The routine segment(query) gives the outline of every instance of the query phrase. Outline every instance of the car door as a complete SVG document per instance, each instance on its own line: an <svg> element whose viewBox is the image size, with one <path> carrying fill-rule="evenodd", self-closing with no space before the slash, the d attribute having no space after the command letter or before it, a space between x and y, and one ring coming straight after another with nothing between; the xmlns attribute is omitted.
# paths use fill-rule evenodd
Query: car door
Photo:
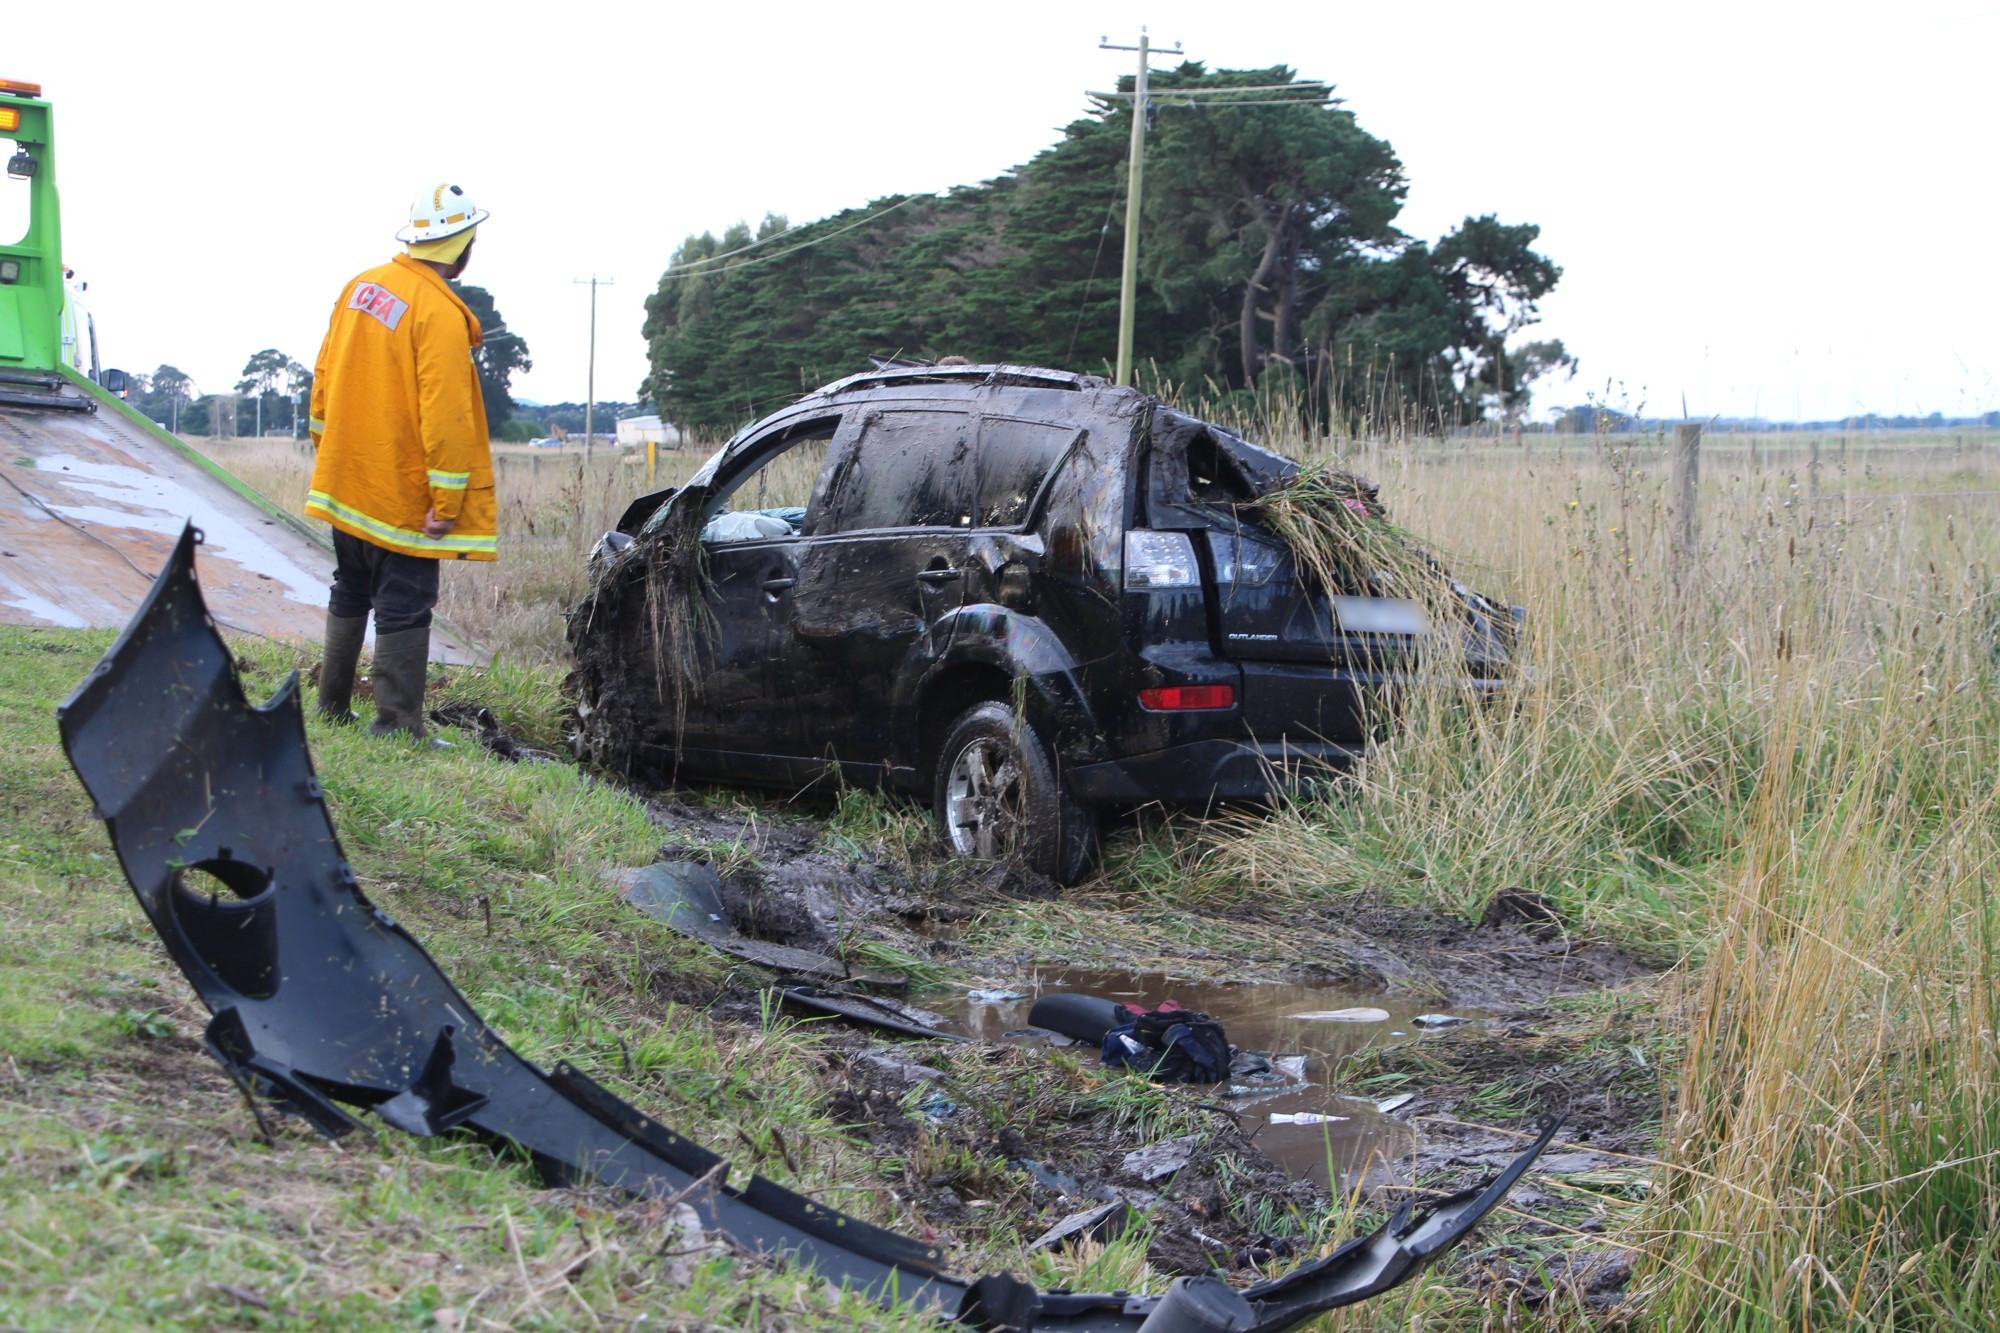
<svg viewBox="0 0 2000 1333"><path fill-rule="evenodd" d="M756 779L792 777L810 751L805 715L792 691L794 640L791 623L802 541L800 530L839 421L835 419L787 425L768 440L752 441L718 471L701 543L708 574L704 582L705 623L696 627L703 645L701 672L691 691L682 735L685 746L697 751L693 766L725 776Z"/></svg>
<svg viewBox="0 0 2000 1333"><path fill-rule="evenodd" d="M808 520L809 537L801 544L791 627L797 645L795 691L803 706L812 753L853 766L859 776L891 763L889 711L896 682L940 654L947 619L963 602L975 503L974 452L976 419L965 410L916 406L867 410L852 433L836 442L822 501Z"/></svg>

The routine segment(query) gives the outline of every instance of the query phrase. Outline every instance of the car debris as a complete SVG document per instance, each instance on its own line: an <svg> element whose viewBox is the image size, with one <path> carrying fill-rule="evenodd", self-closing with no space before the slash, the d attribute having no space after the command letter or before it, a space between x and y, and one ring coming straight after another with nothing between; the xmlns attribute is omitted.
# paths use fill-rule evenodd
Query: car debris
<svg viewBox="0 0 2000 1333"><path fill-rule="evenodd" d="M1121 1169L1143 1182L1150 1183L1178 1172L1188 1166L1206 1136L1198 1132L1149 1145L1125 1154L1121 1162Z"/></svg>
<svg viewBox="0 0 2000 1333"><path fill-rule="evenodd" d="M636 500L591 554L588 593L569 614L579 757L634 775L797 787L825 779L900 787L927 801L954 856L1015 859L1061 884L1074 883L1093 863L1102 808L1267 799L1288 784L1350 766L1380 730L1399 687L1446 667L1474 693L1497 694L1515 679L1516 616L1452 579L1439 562L1390 525L1372 482L1286 459L1140 391L1053 369L971 365L880 369L829 384L738 433L680 488Z"/></svg>
<svg viewBox="0 0 2000 1333"><path fill-rule="evenodd" d="M1126 1201L1119 1199L1088 1209L1066 1215L1029 1243L1027 1247L1030 1251L1054 1249L1082 1238L1105 1242L1115 1239L1129 1226L1133 1210Z"/></svg>
<svg viewBox="0 0 2000 1333"><path fill-rule="evenodd" d="M666 860L617 873L613 879L621 895L639 910L684 935L734 957L769 968L786 975L835 982L851 980L853 971L842 961L799 948L756 939L738 932L722 902L720 877L711 866L691 859Z"/></svg>
<svg viewBox="0 0 2000 1333"><path fill-rule="evenodd" d="M944 1031L936 1025L943 1021L942 1016L887 1000L807 986L787 986L778 992L783 1003L817 1016L846 1019L894 1035L956 1043L969 1043L971 1038Z"/></svg>
<svg viewBox="0 0 2000 1333"><path fill-rule="evenodd" d="M1329 1022L1372 1023L1388 1021L1391 1017L1389 1011L1376 1007L1361 1006L1333 1010L1293 1012L1290 1017L1302 1021Z"/></svg>
<svg viewBox="0 0 2000 1333"><path fill-rule="evenodd" d="M198 532L189 524L131 622L57 713L64 749L105 824L129 885L165 948L211 1013L205 1045L253 1104L264 1097L335 1138L357 1127L356 1111L417 1136L473 1132L524 1150L551 1185L586 1180L693 1208L698 1225L752 1254L807 1267L823 1279L895 1307L930 1311L976 1329L1175 1333L1225 1327L1273 1333L1405 1282L1456 1244L1494 1208L1554 1139L1559 1119L1483 1187L1401 1209L1381 1228L1287 1274L1237 1291L1213 1279L1179 1279L1162 1294L1044 1292L1006 1273L966 1281L943 1270L941 1250L840 1213L754 1175L737 1184L725 1159L660 1124L564 1063L547 1072L516 1054L483 1020L414 938L364 895L343 854L310 758L295 672L263 706L252 706L193 576Z"/></svg>

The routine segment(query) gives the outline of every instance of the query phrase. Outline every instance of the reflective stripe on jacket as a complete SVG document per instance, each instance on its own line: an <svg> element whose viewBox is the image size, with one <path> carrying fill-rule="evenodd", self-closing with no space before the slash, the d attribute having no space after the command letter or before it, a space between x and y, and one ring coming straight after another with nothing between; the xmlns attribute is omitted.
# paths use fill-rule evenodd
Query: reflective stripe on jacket
<svg viewBox="0 0 2000 1333"><path fill-rule="evenodd" d="M428 265L400 256L353 279L341 293L316 363L310 413L317 452L305 513L376 545L424 558L495 559L497 512L486 417L473 352L483 341L477 318ZM448 535L432 538L423 532L428 511L456 521Z"/></svg>

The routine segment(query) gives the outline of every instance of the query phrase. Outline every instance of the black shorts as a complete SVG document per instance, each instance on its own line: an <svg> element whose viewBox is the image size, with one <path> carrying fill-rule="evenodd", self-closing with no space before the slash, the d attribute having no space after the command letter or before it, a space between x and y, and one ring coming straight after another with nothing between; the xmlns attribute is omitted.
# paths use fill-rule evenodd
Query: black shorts
<svg viewBox="0 0 2000 1333"><path fill-rule="evenodd" d="M332 533L337 562L329 598L329 611L336 616L348 618L366 616L372 608L377 636L430 625L439 592L439 560L390 551L337 529Z"/></svg>

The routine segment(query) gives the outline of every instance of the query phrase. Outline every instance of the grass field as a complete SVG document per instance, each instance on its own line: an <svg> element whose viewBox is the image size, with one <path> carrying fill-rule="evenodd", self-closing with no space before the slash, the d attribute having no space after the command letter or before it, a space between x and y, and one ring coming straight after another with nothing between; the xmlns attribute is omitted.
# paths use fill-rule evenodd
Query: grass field
<svg viewBox="0 0 2000 1333"><path fill-rule="evenodd" d="M1663 442L1650 436L1340 443L1345 463L1377 479L1390 512L1496 599L1525 605L1535 676L1510 710L1470 709L1444 685L1412 701L1407 726L1347 785L1263 819L1146 815L1111 838L1102 874L1062 902L990 907L973 928L990 953L1076 951L1078 941L1142 929L1174 945L1221 919L1285 948L1277 922L1367 898L1474 915L1505 885L1546 894L1578 935L1616 941L1666 969L1632 996L1641 1062L1661 1084L1657 1158L1604 1237L1639 1259L1618 1318L1660 1328L1987 1328L2000 1301L1999 918L1993 888L2000 837L2000 438L1964 432L1705 440L1699 553L1683 567L1670 556ZM291 1130L267 1148L192 1040L203 1017L143 926L53 742L52 705L94 658L104 636L19 631L1 638L0 979L0 1323L28 1327L605 1327L644 1311L663 1326L838 1327L874 1322L806 1284L716 1257L662 1264L667 1222L615 1201L542 1192L470 1149L383 1137L333 1151ZM363 877L526 1054L626 1072L619 1089L771 1171L879 1221L924 1224L890 1186L906 1177L845 1138L819 1095L828 1057L780 1024L726 1022L682 1001L720 984L712 961L622 912L596 875L656 841L639 804L567 767L498 770L478 752L388 761L364 737L314 730L313 744ZM623 460L511 454L501 464L502 562L447 567L443 610L501 660L449 688L490 703L526 738L555 738L563 610L581 589L583 553L644 483ZM1337 1327L1495 1327L1583 1318L1439 1280L1341 1319ZM857 793L829 813L846 836L924 856L922 823L898 802ZM306 459L268 442L209 445L212 456L296 510ZM1112 1245L1042 1279L1144 1284L1143 1255ZM1025 1263L1013 1232L968 1225L953 1235L965 1268ZM249 658L265 687L293 660L261 646ZM1184 1104L1161 1097L1119 1111L1168 1121ZM1080 1068L1059 1079L1062 1096L1105 1096ZM1335 448L1278 434L1267 442L1299 457ZM700 462L694 453L664 455L670 485Z"/></svg>

